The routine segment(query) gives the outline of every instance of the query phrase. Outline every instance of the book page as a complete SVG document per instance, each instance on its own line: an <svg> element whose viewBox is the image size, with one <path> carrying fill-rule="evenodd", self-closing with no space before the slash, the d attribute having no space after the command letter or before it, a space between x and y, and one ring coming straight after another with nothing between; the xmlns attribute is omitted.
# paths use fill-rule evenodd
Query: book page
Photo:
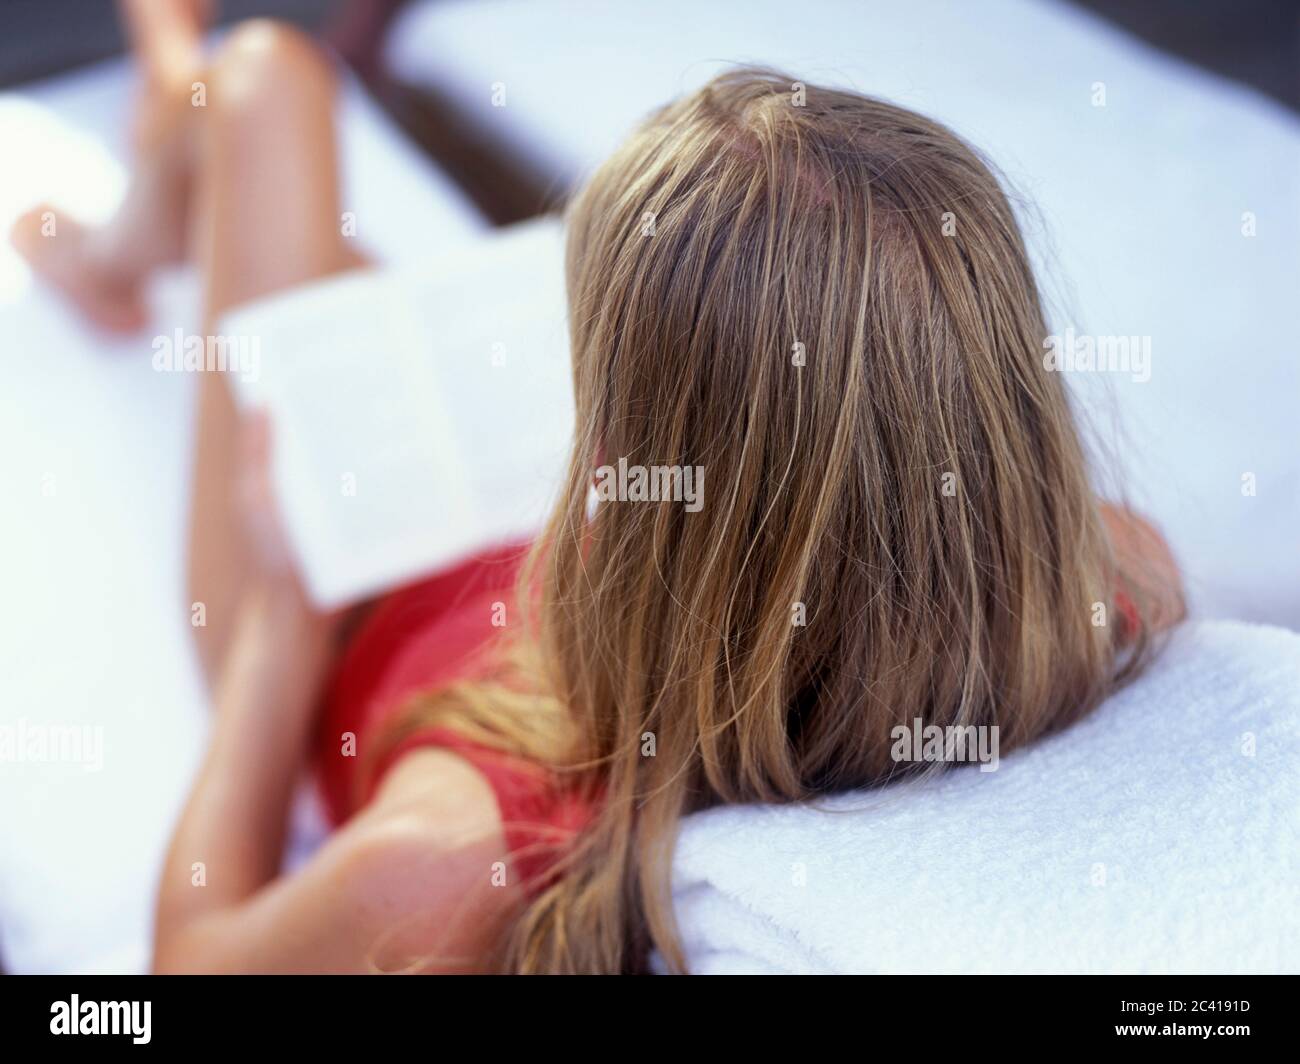
<svg viewBox="0 0 1300 1064"><path fill-rule="evenodd" d="M448 252L419 271L366 270L326 280L230 313L222 322L223 333L257 339L261 354L258 378L230 375L242 403L264 405L271 414L274 438L274 480L284 523L312 600L322 608L335 608L432 573L491 543L528 537L541 526L567 459L572 427L572 404L562 277L562 239L558 221L543 219Z"/></svg>

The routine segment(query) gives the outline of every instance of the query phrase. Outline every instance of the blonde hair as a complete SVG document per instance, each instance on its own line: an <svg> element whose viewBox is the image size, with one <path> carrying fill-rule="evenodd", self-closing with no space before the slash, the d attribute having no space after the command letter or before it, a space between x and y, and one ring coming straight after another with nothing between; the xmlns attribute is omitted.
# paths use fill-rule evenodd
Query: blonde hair
<svg viewBox="0 0 1300 1064"><path fill-rule="evenodd" d="M975 151L938 123L876 99L812 86L796 101L787 76L748 69L726 74L654 115L602 166L570 207L567 266L577 431L564 489L523 580L537 606L500 679L458 684L421 699L406 723L434 717L553 767L597 803L598 813L546 884L507 927L497 963L515 972L639 972L656 949L669 970L686 969L670 906L669 870L682 816L720 803L787 802L883 783L921 768L892 760L890 730L898 724L998 725L1003 753L1084 716L1147 656L1144 636L1124 647L1115 624L1096 626L1094 604L1112 604L1119 581L1061 376L1043 370L1044 314L1016 220L997 180ZM588 503L594 465L620 458L637 465L703 466L708 487L700 513L673 501Z"/></svg>

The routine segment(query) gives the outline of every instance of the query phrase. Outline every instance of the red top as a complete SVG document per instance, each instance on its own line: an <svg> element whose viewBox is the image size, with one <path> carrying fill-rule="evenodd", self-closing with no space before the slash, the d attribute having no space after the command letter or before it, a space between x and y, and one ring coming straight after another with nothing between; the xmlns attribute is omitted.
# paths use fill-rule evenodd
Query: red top
<svg viewBox="0 0 1300 1064"><path fill-rule="evenodd" d="M537 764L466 739L445 726L419 729L396 744L375 768L369 793L361 793L357 767L377 726L419 694L476 675L490 659L491 642L502 630L492 623L500 603L513 610L515 580L527 546L513 545L481 552L455 568L385 597L369 614L349 642L326 687L316 763L321 791L330 819L338 825L364 805L380 778L402 755L417 747L435 746L451 750L471 763L487 780L495 793L509 851L522 882L536 886L545 882L553 862L593 815L589 803L559 785L554 775ZM1126 626L1122 636L1130 639L1140 626L1138 612L1130 597L1118 591L1115 602Z"/></svg>
<svg viewBox="0 0 1300 1064"><path fill-rule="evenodd" d="M591 818L587 802L558 785L555 776L536 764L464 738L448 727L422 728L399 742L376 766L368 792L361 791L357 768L378 725L410 703L412 697L478 674L489 660L493 638L501 633L501 609L513 611L515 582L527 545L514 545L481 552L455 568L387 596L368 615L348 643L326 687L316 763L321 791L330 819L338 825L368 801L379 779L402 755L417 747L435 746L451 750L471 763L487 780L495 793L511 858L523 882L539 886L562 848Z"/></svg>

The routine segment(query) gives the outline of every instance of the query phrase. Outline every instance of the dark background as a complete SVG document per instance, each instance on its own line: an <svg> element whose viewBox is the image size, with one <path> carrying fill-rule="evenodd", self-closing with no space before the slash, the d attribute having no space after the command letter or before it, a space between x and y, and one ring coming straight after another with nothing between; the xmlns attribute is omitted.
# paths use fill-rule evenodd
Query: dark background
<svg viewBox="0 0 1300 1064"><path fill-rule="evenodd" d="M1070 0L1164 51L1251 86L1300 112L1300 0ZM0 88L118 53L124 47L111 0L0 0ZM372 72L373 45L366 31L389 11L402 7L402 0L218 0L222 23L267 14L296 23L328 36L365 75Z"/></svg>

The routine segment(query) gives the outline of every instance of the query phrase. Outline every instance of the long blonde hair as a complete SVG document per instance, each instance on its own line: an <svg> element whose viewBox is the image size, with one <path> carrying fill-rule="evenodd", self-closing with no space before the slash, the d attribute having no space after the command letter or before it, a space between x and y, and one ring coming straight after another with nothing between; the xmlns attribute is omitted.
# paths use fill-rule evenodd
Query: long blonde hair
<svg viewBox="0 0 1300 1064"><path fill-rule="evenodd" d="M507 677L456 685L419 700L406 722L435 717L553 767L600 810L546 885L506 928L498 965L519 972L642 972L655 949L670 970L686 969L670 906L669 869L680 818L718 803L787 802L884 783L919 768L891 759L891 728L920 716L926 724L998 725L1003 753L1083 716L1146 657L1143 638L1122 648L1116 623L1097 625L1097 604L1111 607L1119 580L1062 379L1043 368L1044 314L1017 224L1000 184L977 153L940 124L879 100L809 85L799 100L788 77L748 69L726 74L654 115L601 167L570 207L567 265L577 429L565 486L524 577L531 618L516 639ZM638 466L704 467L706 492L698 513L675 501L590 503L593 466L621 459Z"/></svg>

